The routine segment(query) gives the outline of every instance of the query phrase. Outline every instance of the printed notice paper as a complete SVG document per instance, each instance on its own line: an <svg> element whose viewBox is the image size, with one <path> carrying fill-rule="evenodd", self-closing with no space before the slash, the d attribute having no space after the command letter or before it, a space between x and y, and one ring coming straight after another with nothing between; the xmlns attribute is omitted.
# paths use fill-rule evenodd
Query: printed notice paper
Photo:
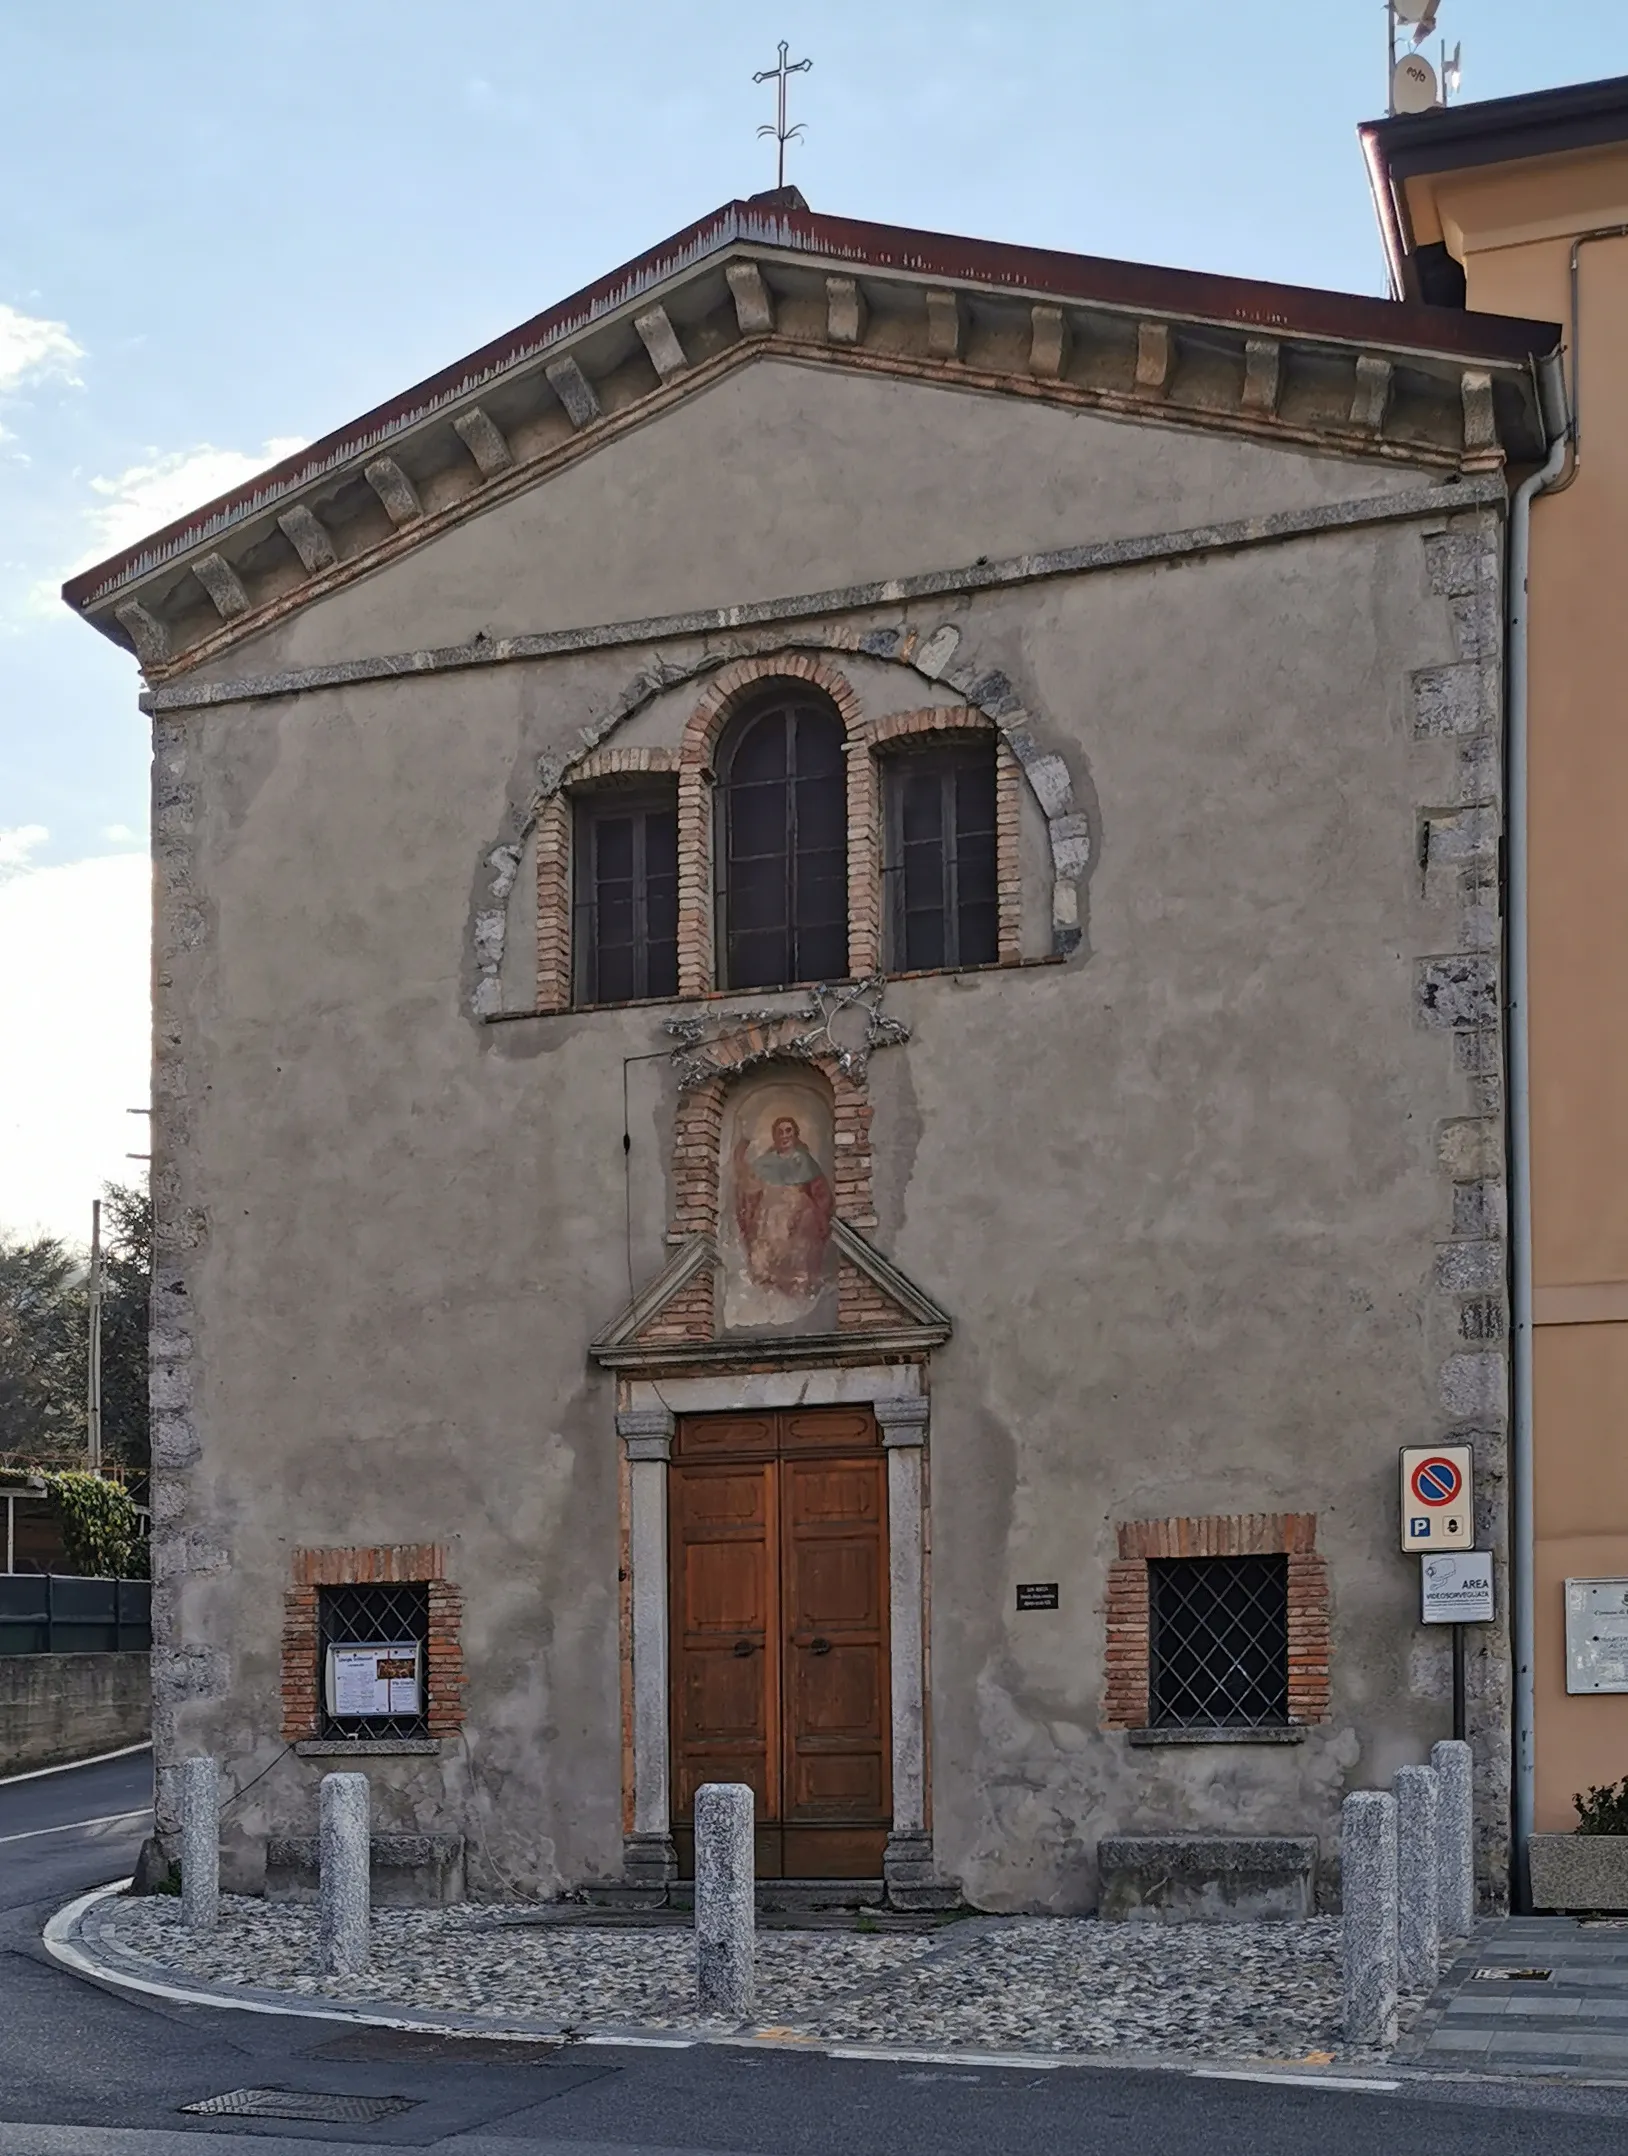
<svg viewBox="0 0 1628 2156"><path fill-rule="evenodd" d="M392 1643L334 1646L330 1648L330 1712L338 1717L418 1716L421 1712L418 1641Z"/></svg>

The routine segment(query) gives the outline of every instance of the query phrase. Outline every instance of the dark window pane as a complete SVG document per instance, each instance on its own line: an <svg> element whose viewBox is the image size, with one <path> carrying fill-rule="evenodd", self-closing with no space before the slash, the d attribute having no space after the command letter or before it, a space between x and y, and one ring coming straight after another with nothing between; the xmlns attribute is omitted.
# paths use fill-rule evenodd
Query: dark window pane
<svg viewBox="0 0 1628 2156"><path fill-rule="evenodd" d="M1280 1726L1288 1721L1287 1562L1281 1555L1240 1558L1150 1561L1150 1721L1156 1726L1237 1727Z"/></svg>
<svg viewBox="0 0 1628 2156"><path fill-rule="evenodd" d="M576 922L579 996L589 1003L610 1003L677 993L677 818L672 789L663 788L663 799L629 800L625 792L601 798L586 797L579 806Z"/></svg>
<svg viewBox="0 0 1628 2156"><path fill-rule="evenodd" d="M936 907L930 910L905 913L903 964L906 970L935 969L945 965L945 919L942 909Z"/></svg>
<svg viewBox="0 0 1628 2156"><path fill-rule="evenodd" d="M763 987L820 977L841 977L846 971L846 819L844 729L836 712L798 698L750 717L720 758L724 867L724 945L728 985Z"/></svg>
<svg viewBox="0 0 1628 2156"><path fill-rule="evenodd" d="M633 873L634 821L631 816L607 816L598 820L596 827L596 875L601 884L613 879L630 879Z"/></svg>
<svg viewBox="0 0 1628 2156"><path fill-rule="evenodd" d="M783 933L769 931L732 934L729 940L729 984L736 987L765 987L783 984L790 976L787 941Z"/></svg>
<svg viewBox="0 0 1628 2156"><path fill-rule="evenodd" d="M994 744L928 748L901 756L886 771L888 848L885 870L893 963L908 970L977 965L994 962L998 954Z"/></svg>

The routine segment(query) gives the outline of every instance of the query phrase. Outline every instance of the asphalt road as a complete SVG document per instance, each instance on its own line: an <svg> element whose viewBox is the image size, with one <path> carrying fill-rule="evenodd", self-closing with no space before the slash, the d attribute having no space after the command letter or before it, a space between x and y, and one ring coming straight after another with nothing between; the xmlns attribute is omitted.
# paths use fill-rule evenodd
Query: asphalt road
<svg viewBox="0 0 1628 2156"><path fill-rule="evenodd" d="M1620 2156L1628 2142L1628 2091L1448 2081L1371 2092L1113 2069L1036 2071L864 2062L720 2048L479 2052L323 2022L163 2005L78 1980L51 1962L38 1942L44 1918L71 1896L128 1872L146 1828L151 1769L145 1755L0 1787L0 2156L233 2156L233 2152L402 2152L432 2148L454 2156L1012 2156L1421 2156ZM405 2099L413 2107L376 2128L236 2125L179 2117L179 2106L244 2086Z"/></svg>

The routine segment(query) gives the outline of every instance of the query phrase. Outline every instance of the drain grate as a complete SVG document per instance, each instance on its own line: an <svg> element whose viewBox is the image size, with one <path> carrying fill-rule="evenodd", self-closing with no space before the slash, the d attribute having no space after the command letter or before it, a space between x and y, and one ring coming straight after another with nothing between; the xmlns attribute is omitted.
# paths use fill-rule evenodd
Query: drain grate
<svg viewBox="0 0 1628 2156"><path fill-rule="evenodd" d="M379 2097L249 2088L234 2091L180 2107L185 2115L245 2117L328 2124L364 2126L374 2124L415 2108L415 2101L396 2097Z"/></svg>
<svg viewBox="0 0 1628 2156"><path fill-rule="evenodd" d="M1552 1978L1552 1970L1545 1968L1522 1968L1484 1967L1473 1970L1472 1977L1476 1981L1522 1982L1548 1981Z"/></svg>

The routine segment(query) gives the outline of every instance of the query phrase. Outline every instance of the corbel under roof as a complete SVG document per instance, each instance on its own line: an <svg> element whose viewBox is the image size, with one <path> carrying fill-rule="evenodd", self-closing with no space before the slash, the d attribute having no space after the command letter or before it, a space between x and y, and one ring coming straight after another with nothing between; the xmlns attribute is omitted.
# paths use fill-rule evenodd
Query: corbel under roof
<svg viewBox="0 0 1628 2156"><path fill-rule="evenodd" d="M603 280L64 585L64 601L112 640L134 650L151 682L171 679L641 423L743 362L768 354L1193 427L1204 427L1444 470L1480 470L1542 456L1533 364L1559 342L1553 325L900 229L814 214L792 192L728 204Z"/></svg>

